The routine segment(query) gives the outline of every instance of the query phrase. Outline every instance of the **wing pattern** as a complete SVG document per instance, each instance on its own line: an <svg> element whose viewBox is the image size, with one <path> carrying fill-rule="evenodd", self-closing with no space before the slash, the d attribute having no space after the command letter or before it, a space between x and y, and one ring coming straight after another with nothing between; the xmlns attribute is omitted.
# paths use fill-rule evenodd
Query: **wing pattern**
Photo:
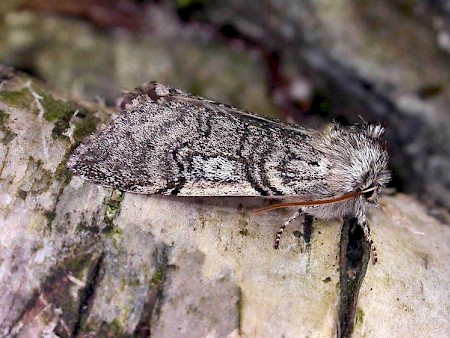
<svg viewBox="0 0 450 338"><path fill-rule="evenodd" d="M222 104L207 100L155 83L149 83L124 95L122 102L122 112L113 119L110 124L91 140L77 148L67 165L76 174L96 183L135 193L192 196L299 196L305 198L313 197L309 191L328 190L326 182L331 162L311 144L320 132L265 118Z"/></svg>

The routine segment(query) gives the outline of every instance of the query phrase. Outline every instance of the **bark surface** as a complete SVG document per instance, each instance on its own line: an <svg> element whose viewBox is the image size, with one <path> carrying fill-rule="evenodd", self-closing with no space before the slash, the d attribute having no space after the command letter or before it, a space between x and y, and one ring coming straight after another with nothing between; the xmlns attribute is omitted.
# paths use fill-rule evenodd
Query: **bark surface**
<svg viewBox="0 0 450 338"><path fill-rule="evenodd" d="M348 261L357 258L355 244L347 245L351 231L348 225L342 241L340 222L318 222L313 231L309 247L305 246L296 226L292 224L285 233L279 250L275 251L272 246L277 227L290 215L291 209L251 216L248 211L266 203L263 199L217 198L184 198L125 194L92 184L70 175L65 168L67 158L76 143L93 132L100 123L109 121L110 112L101 106L72 101L59 97L37 81L2 67L0 73L0 274L0 336L58 335L63 337L120 336L190 337L285 336L332 336L356 319L354 336L448 336L450 332L448 317L450 295L448 287L450 248L450 229L445 218L441 221L429 215L429 210L411 197L402 195L384 197L383 210L373 210L369 216L374 240L378 247L379 264L363 267ZM368 264L367 255L361 263Z"/></svg>

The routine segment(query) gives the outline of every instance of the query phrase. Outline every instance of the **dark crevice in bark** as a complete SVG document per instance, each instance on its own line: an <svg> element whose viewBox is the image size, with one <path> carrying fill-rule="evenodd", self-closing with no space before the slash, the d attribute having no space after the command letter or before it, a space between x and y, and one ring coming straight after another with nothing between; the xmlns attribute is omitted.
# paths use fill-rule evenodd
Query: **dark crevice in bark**
<svg viewBox="0 0 450 338"><path fill-rule="evenodd" d="M150 337L152 334L152 330L151 323L154 316L159 314L161 306L163 302L164 292L166 284L168 272L171 267L168 263L170 251L170 247L165 244L158 244L155 253L155 267L154 272L150 281L150 286L147 295L147 299L144 305L138 325L137 324L133 337Z"/></svg>
<svg viewBox="0 0 450 338"><path fill-rule="evenodd" d="M36 303L39 296L39 291L35 290L30 298L30 299L25 305L16 320L15 320L9 325L5 331L3 331L5 335L5 337L13 337L15 336L11 333L14 331L20 332L20 330L15 330L19 327L23 326L23 319L26 315L30 308L34 307ZM10 312L13 308L15 304L15 299L19 297L17 295L9 308ZM0 322L0 329L4 329L4 322Z"/></svg>
<svg viewBox="0 0 450 338"><path fill-rule="evenodd" d="M80 295L80 303L78 311L78 319L74 327L72 337L76 337L81 330L82 332L83 324L89 313L89 309L98 284L99 284L101 277L100 271L103 264L104 256L102 253L99 257L93 266L91 270L87 279L86 285L86 289Z"/></svg>
<svg viewBox="0 0 450 338"><path fill-rule="evenodd" d="M353 218L346 218L342 227L340 246L340 294L338 315L337 332L337 337L351 337L354 327L359 291L367 269L370 259L371 252L369 243L365 239L363 231L358 224L357 219Z"/></svg>

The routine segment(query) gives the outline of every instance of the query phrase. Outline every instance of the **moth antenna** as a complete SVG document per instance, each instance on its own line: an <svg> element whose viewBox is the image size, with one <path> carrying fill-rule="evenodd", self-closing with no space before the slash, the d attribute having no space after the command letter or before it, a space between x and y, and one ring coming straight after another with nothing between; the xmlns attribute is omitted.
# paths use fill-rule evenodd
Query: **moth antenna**
<svg viewBox="0 0 450 338"><path fill-rule="evenodd" d="M289 202L277 204L261 208L250 211L250 213L256 213L268 211L277 209L290 207L307 206L311 206L329 204L340 202L346 200L357 197L363 194L377 189L377 187L373 187L360 191L355 191L342 195L343 196L328 199L308 201Z"/></svg>

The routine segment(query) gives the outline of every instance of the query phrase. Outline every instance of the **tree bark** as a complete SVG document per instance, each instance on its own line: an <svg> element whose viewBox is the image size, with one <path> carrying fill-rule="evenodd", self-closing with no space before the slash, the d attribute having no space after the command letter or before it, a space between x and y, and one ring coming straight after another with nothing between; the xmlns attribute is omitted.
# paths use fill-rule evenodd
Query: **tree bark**
<svg viewBox="0 0 450 338"><path fill-rule="evenodd" d="M294 224L287 230L278 251L271 246L278 227L290 214L291 210L252 215L247 211L265 204L266 200L253 198L184 198L125 194L92 184L70 174L65 167L66 160L75 145L90 134L100 123L108 121L111 112L101 106L62 99L37 81L5 68L0 68L0 260L0 336L36 336L88 337L95 336L215 337L324 336L345 335L343 329L350 324L355 336L428 336L449 336L448 312L450 297L447 282L450 275L449 258L450 227L428 215L427 209L413 198L403 195L384 198L384 210L373 210L370 215L373 237L378 247L379 264L367 266L368 258L362 250L362 271L349 261L358 257L349 253L348 238L354 236L347 225L341 238L340 222L317 222L314 227L311 242L306 246Z"/></svg>

